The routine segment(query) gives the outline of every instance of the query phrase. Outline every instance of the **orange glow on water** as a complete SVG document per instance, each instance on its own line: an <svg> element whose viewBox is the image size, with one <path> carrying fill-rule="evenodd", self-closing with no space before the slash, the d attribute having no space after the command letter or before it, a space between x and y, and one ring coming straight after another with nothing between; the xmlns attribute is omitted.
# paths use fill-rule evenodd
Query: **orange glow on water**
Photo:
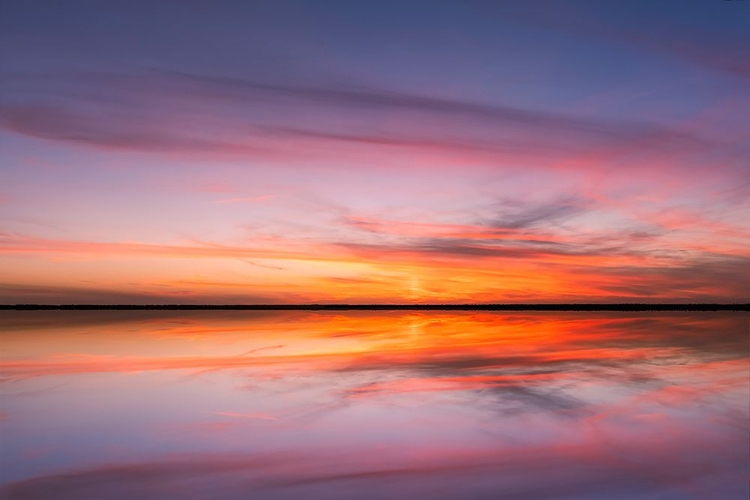
<svg viewBox="0 0 750 500"><path fill-rule="evenodd" d="M722 488L735 488L747 470L747 417L750 377L745 316L739 314L547 313L193 312L51 312L45 313L0 312L2 414L0 430L8 447L5 492L31 493L39 488L70 488L73 496L96 490L101 497L130 484L145 484L143 495L150 500L172 478L190 474L198 488L212 488L215 472L225 476L224 492L249 491L263 498L267 480L290 498L317 484L327 484L327 494L339 495L338 481L355 481L370 488L420 491L424 479L453 488L469 479L494 491L519 491L531 499L539 482L559 492L560 478L518 475L518 471L549 466L574 482L574 490L607 496L638 480L643 471L630 469L633 459L647 467L661 488L716 489L712 471L723 470L728 476ZM150 471L151 482L141 483L142 471ZM252 477L252 485L237 486Z"/></svg>

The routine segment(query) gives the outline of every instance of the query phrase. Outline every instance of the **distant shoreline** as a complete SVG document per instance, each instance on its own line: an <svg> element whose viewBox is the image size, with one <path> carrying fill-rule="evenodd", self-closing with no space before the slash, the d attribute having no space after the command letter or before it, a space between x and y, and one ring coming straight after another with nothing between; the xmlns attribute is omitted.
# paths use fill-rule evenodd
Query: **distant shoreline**
<svg viewBox="0 0 750 500"><path fill-rule="evenodd" d="M695 303L651 303L582 304L550 303L548 304L259 304L225 305L191 304L139 305L116 304L110 305L82 304L22 304L0 305L0 310L33 311L58 310L232 310L285 311L369 311L410 310L439 311L750 311L750 303L727 303L717 304Z"/></svg>

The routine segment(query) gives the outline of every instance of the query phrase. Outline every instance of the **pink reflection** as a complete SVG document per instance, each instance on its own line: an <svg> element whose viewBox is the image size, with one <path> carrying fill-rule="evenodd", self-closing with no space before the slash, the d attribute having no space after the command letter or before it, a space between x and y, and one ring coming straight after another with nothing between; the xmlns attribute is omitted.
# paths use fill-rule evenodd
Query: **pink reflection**
<svg viewBox="0 0 750 500"><path fill-rule="evenodd" d="M424 314L402 313L364 314L137 314L114 320L106 314L62 314L49 316L46 324L37 315L19 314L3 316L2 417L4 498L330 498L689 498L743 498L747 491L750 384L745 316L729 314Z"/></svg>

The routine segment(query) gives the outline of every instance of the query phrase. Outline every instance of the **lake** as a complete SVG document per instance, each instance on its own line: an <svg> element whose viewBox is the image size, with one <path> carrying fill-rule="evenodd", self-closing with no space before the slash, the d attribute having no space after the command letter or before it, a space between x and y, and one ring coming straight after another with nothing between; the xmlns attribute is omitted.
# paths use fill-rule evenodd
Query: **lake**
<svg viewBox="0 0 750 500"><path fill-rule="evenodd" d="M0 497L7 499L432 499L747 499L750 487L750 334L748 313L587 313L211 311L0 311Z"/></svg>

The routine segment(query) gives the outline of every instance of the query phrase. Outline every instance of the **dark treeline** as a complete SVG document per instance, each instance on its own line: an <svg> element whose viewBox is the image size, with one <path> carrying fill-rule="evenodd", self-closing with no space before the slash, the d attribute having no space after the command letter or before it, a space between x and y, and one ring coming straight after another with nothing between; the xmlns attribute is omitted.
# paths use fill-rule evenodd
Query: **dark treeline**
<svg viewBox="0 0 750 500"><path fill-rule="evenodd" d="M58 305L30 304L0 305L0 310L320 310L324 311L355 310L407 310L466 311L750 311L750 303L732 303L718 304L696 303L638 303L594 304L546 303L544 304L253 304L231 305L187 304L144 305L130 305L62 304Z"/></svg>

